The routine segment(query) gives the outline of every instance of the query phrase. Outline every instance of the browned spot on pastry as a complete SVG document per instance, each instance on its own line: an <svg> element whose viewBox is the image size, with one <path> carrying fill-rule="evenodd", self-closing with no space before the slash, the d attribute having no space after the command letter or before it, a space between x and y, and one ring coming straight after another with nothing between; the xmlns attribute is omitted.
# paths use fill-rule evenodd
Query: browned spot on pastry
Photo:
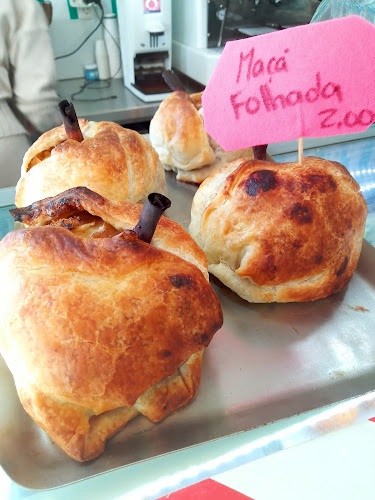
<svg viewBox="0 0 375 500"><path fill-rule="evenodd" d="M267 192L271 190L276 188L277 184L277 179L274 171L266 170L260 170L251 173L251 174L245 183L245 188L247 192L250 196L256 196L260 191Z"/></svg>
<svg viewBox="0 0 375 500"><path fill-rule="evenodd" d="M301 190L304 193L314 188L318 190L319 192L324 193L328 190L326 189L329 188L332 190L336 190L337 187L335 182L330 175L315 174L311 174L306 176L305 181L302 183Z"/></svg>
<svg viewBox="0 0 375 500"><path fill-rule="evenodd" d="M16 221L24 223L28 225L34 225L38 223L38 217L45 217L66 218L78 211L84 211L83 203L88 202L102 207L107 201L101 195L85 187L76 187L68 190L58 195L35 202L29 206L12 209L9 211Z"/></svg>
<svg viewBox="0 0 375 500"><path fill-rule="evenodd" d="M169 350L164 350L159 353L159 355L160 359L164 359L170 357L172 354L173 353Z"/></svg>
<svg viewBox="0 0 375 500"><path fill-rule="evenodd" d="M235 184L236 177L237 173L237 169L229 175L227 177L225 183L223 187L223 194L226 196L230 195L230 194L233 189L233 187Z"/></svg>
<svg viewBox="0 0 375 500"><path fill-rule="evenodd" d="M73 188L65 191L65 196L60 197L60 199L58 195L50 199L51 200L46 207L46 211L48 214L50 210L53 214L58 213L63 209L68 209L75 208L80 211L81 207L81 197L88 198L93 202L102 206L105 202L104 198L96 192L92 191L85 187L81 186L82 187ZM37 204L39 202L35 202L32 206Z"/></svg>
<svg viewBox="0 0 375 500"><path fill-rule="evenodd" d="M184 286L187 286L189 290L190 289L192 288L193 284L192 278L190 276L182 275L173 275L175 276L170 276L169 279L172 285L176 288L180 288Z"/></svg>
<svg viewBox="0 0 375 500"><path fill-rule="evenodd" d="M202 334L201 339L202 344L204 345L209 339L208 335L206 334Z"/></svg>
<svg viewBox="0 0 375 500"><path fill-rule="evenodd" d="M346 256L342 264L339 269L336 273L336 274L338 277L342 275L347 267L349 260Z"/></svg>
<svg viewBox="0 0 375 500"><path fill-rule="evenodd" d="M263 270L266 272L274 272L277 270L277 266L275 264L275 258L273 254L269 254L267 255L266 256L263 265Z"/></svg>
<svg viewBox="0 0 375 500"><path fill-rule="evenodd" d="M302 247L303 245L303 244L300 240L296 240L292 242L292 246L296 249L298 249Z"/></svg>
<svg viewBox="0 0 375 500"><path fill-rule="evenodd" d="M74 228L74 224L71 222L67 222L66 220L62 220L64 221L61 221L61 227L63 227L70 230Z"/></svg>
<svg viewBox="0 0 375 500"><path fill-rule="evenodd" d="M312 221L312 216L307 205L302 205L301 203L297 203L295 204L294 204L290 212L290 217L297 222L301 224L311 223Z"/></svg>
<svg viewBox="0 0 375 500"><path fill-rule="evenodd" d="M283 187L289 192L293 193L295 191L296 187L294 180L288 179L287 180L282 182Z"/></svg>
<svg viewBox="0 0 375 500"><path fill-rule="evenodd" d="M329 177L328 175L328 180L331 188L334 190L336 190L337 186L335 182L330 175Z"/></svg>
<svg viewBox="0 0 375 500"><path fill-rule="evenodd" d="M209 337L207 333L202 333L199 331L195 333L194 334L194 338L195 344L203 346L207 346L209 343Z"/></svg>
<svg viewBox="0 0 375 500"><path fill-rule="evenodd" d="M323 259L322 255L316 255L315 257L315 261L318 265L319 264L323 261Z"/></svg>

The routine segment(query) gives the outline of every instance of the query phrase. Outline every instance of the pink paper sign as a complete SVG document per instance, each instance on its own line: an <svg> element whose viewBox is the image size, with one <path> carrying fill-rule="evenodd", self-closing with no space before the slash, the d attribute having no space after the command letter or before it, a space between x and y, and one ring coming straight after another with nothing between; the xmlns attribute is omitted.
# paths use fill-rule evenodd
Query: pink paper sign
<svg viewBox="0 0 375 500"><path fill-rule="evenodd" d="M227 43L202 96L205 129L226 151L305 137L330 136L365 131L375 120L375 26L357 15L343 18L291 28L282 31Z"/></svg>

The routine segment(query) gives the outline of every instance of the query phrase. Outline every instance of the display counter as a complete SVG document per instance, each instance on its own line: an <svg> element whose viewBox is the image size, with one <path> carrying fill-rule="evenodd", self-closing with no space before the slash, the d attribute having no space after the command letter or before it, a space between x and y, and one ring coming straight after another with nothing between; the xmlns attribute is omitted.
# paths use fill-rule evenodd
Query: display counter
<svg viewBox="0 0 375 500"><path fill-rule="evenodd" d="M73 79L61 80L57 82L57 91L61 100L66 99L73 102L78 117L83 117L89 120L100 121L113 121L122 125L133 125L143 122L147 124L152 118L159 106L160 101L150 102L145 102L138 98L129 90L125 87L122 79L115 79L108 81L93 81L78 95L73 95L82 89L86 81L82 78L78 79ZM202 89L201 85L191 80L186 78L182 74L181 78L188 92L196 92Z"/></svg>
<svg viewBox="0 0 375 500"><path fill-rule="evenodd" d="M297 445L304 446L313 439L321 440L328 434L350 426L354 428L360 423L375 416L375 377L371 377L373 366L365 366L368 373L365 384L361 377L351 376L347 383L354 384L352 393L337 391L337 399L331 404L322 404L300 414L294 409L291 417L272 423L272 419L267 419L262 426L206 442L184 449L145 460L54 489L45 491L28 489L21 486L4 472L0 472L0 488L2 498L12 500L30 498L38 500L89 498L94 499L155 499L189 485L231 470L241 471L239 482L246 482L246 469L241 468L256 460ZM375 245L375 166L372 161L375 151L375 140L370 137L334 144L328 144L306 149L305 155L313 155L343 163L357 180L367 201L369 209L365 237L370 244ZM14 201L14 188L0 190L0 225L1 237L13 227L12 218L6 213ZM277 154L270 147L276 162L297 161L296 150ZM374 249L365 243L366 259L361 266L371 266ZM334 376L338 387L345 387L346 375L337 372ZM17 477L26 477L28 471L17 471ZM59 474L56 470L46 470L45 474ZM77 468L85 469L86 464L77 464ZM22 455L24 449L19 449L16 454ZM258 494L257 499L269 498ZM288 495L279 498L298 498ZM352 498L340 495L341 500ZM4 455L1 463L7 462ZM366 274L364 267L360 273ZM339 394L347 394L342 399ZM81 113L77 105L77 114Z"/></svg>
<svg viewBox="0 0 375 500"><path fill-rule="evenodd" d="M143 102L124 86L122 79L117 79L111 80L108 86L106 82L100 81L91 82L89 86L79 96L77 95L75 99L71 99L73 94L80 91L85 82L83 78L57 81L57 91L61 100L66 99L73 102L78 117L83 117L89 120L100 121L113 121L122 125L149 121L153 116L158 108L160 102Z"/></svg>

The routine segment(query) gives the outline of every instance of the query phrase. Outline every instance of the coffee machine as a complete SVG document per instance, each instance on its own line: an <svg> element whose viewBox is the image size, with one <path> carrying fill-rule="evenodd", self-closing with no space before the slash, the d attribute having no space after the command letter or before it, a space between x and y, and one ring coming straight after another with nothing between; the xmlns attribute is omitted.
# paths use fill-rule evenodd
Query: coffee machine
<svg viewBox="0 0 375 500"><path fill-rule="evenodd" d="M160 101L169 95L170 91L161 74L166 70L171 69L172 49L171 22L171 0L120 0L117 4L119 31L125 86L138 97L145 102Z"/></svg>
<svg viewBox="0 0 375 500"><path fill-rule="evenodd" d="M173 67L203 85L207 84L221 54L226 42L267 33L298 25L309 23L321 0L172 0L172 21L173 31L172 35Z"/></svg>

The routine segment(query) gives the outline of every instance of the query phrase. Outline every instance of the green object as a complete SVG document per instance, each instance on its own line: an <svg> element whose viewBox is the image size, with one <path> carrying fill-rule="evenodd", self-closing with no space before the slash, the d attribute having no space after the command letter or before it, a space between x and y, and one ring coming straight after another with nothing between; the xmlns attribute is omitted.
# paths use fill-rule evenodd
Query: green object
<svg viewBox="0 0 375 500"><path fill-rule="evenodd" d="M14 230L14 221L13 217L9 214L9 209L14 208L16 208L15 205L9 205L11 206L6 206L0 207L0 239L1 239L9 232Z"/></svg>
<svg viewBox="0 0 375 500"><path fill-rule="evenodd" d="M79 19L78 12L77 8L71 6L69 2L69 0L67 0L67 1L69 12L70 19L75 20L75 19Z"/></svg>
<svg viewBox="0 0 375 500"><path fill-rule="evenodd" d="M112 11L116 16L117 18L117 5L116 0L111 0Z"/></svg>

